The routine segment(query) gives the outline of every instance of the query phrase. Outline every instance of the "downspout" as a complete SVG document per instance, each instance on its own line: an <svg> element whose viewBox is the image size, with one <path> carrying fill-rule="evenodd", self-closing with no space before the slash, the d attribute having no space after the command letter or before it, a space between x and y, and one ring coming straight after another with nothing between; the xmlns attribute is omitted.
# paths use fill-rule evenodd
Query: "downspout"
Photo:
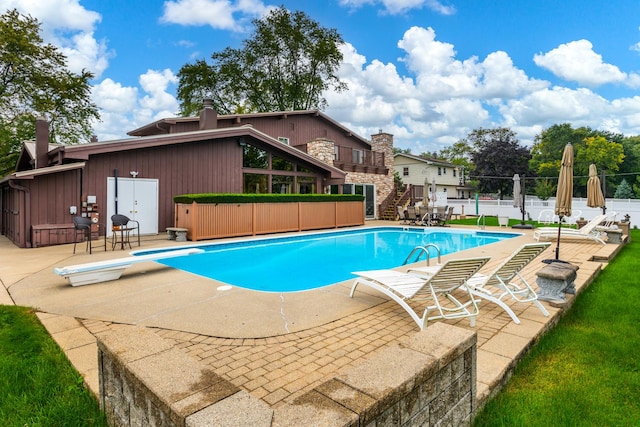
<svg viewBox="0 0 640 427"><path fill-rule="evenodd" d="M26 232L27 218L31 219L30 212L30 190L27 188L19 185L14 182L11 178L8 182L10 187L18 191L21 191L25 193L25 203L24 210L21 210L19 214L20 217L18 222L23 224L22 229L18 231L22 231L25 238L25 247L30 248L32 247L31 234Z"/></svg>

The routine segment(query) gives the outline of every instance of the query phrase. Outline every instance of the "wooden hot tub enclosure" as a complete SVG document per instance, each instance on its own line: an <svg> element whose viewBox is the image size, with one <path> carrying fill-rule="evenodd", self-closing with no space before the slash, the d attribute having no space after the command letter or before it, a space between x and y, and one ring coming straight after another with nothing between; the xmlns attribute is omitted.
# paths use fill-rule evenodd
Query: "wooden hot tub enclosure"
<svg viewBox="0 0 640 427"><path fill-rule="evenodd" d="M229 237L334 228L363 225L365 220L364 197L360 195L276 194L201 194L199 195L183 195L174 197L175 207L175 227L187 228L187 239L193 241Z"/></svg>

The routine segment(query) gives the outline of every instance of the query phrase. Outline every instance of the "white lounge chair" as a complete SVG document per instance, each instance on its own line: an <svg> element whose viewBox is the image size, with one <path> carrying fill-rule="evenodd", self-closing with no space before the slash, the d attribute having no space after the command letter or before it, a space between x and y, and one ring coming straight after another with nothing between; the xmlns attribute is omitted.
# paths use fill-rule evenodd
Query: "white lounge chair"
<svg viewBox="0 0 640 427"><path fill-rule="evenodd" d="M394 270L377 270L354 272L357 276L351 290L350 297L353 297L356 287L361 284L368 286L385 294L401 305L415 321L421 329L425 329L428 320L439 319L454 319L466 317L470 318L471 326L475 326L475 318L478 313L477 301L468 289L462 286L490 259L489 257L451 260L441 265L434 274L427 278ZM453 296L452 292L461 288L469 299L463 302ZM425 309L421 318L407 302L412 302ZM443 296L448 298L449 304L442 300Z"/></svg>
<svg viewBox="0 0 640 427"><path fill-rule="evenodd" d="M53 269L55 273L69 280L71 286L79 286L97 283L119 279L123 271L135 263L147 261L153 261L161 259L205 252L201 249L195 248L186 248L188 249L170 250L143 255L121 258L75 265L64 267L57 267Z"/></svg>
<svg viewBox="0 0 640 427"><path fill-rule="evenodd" d="M596 229L601 223L607 219L607 215L598 215L581 228L578 230L564 227L560 228L560 239L589 240L603 244L606 244L600 237L600 232ZM558 237L558 227L542 227L535 230L533 236L536 241L543 240L551 240Z"/></svg>
<svg viewBox="0 0 640 427"><path fill-rule="evenodd" d="M531 286L521 274L522 270L547 248L552 244L550 242L525 244L513 253L489 274L476 274L467 281L466 285L474 296L494 303L503 308L516 324L520 324L520 320L513 311L503 300L508 297L519 303L533 303L545 316L549 316L548 312L538 300L537 294ZM411 268L408 273L419 274L433 274L434 266L424 268Z"/></svg>

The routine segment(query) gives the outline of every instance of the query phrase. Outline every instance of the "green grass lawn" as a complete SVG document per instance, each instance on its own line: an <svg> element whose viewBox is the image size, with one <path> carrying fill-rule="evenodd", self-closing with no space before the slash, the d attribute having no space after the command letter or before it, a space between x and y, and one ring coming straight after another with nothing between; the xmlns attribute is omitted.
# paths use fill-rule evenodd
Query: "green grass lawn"
<svg viewBox="0 0 640 427"><path fill-rule="evenodd" d="M84 388L82 378L69 362L62 351L53 340L31 310L21 307L0 305L0 426L11 426L107 426L106 419L101 412L97 402L88 390Z"/></svg>
<svg viewBox="0 0 640 427"><path fill-rule="evenodd" d="M502 392L485 407L475 420L475 426L640 426L640 418L640 335L637 330L640 323L640 283L635 272L640 271L640 230L631 230L632 240L585 291L578 296L573 306L554 329L544 336L518 365L512 378Z"/></svg>

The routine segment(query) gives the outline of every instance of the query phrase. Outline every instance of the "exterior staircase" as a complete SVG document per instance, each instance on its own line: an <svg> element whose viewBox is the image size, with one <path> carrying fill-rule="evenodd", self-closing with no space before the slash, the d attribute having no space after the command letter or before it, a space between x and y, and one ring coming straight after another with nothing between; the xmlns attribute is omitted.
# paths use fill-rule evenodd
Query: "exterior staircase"
<svg viewBox="0 0 640 427"><path fill-rule="evenodd" d="M405 207L409 201L409 189L408 187L404 190L397 188L393 199L388 202L385 207L380 216L380 219L383 220L395 221L399 220L399 216L397 210L397 206L401 206Z"/></svg>

